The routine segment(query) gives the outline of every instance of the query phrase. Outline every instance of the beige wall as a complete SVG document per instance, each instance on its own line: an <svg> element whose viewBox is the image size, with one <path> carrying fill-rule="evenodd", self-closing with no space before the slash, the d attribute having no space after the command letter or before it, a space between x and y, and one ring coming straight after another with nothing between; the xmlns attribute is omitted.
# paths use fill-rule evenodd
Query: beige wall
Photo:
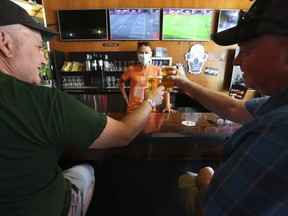
<svg viewBox="0 0 288 216"><path fill-rule="evenodd" d="M51 28L58 31L57 17L56 12L57 9L69 9L92 8L128 7L154 7L158 8L173 7L196 8L210 8L215 10L212 29L213 32L217 24L219 9L248 9L252 3L251 1L247 0L84 0L61 0L57 1L53 0L42 0L46 15L47 25ZM226 59L223 61L212 60L206 62L202 70L206 67L211 67L218 68L219 70L218 76L206 75L202 73L198 75L189 75L189 78L196 82L213 89L225 91L229 88L231 76L232 68L231 64L233 59L235 46L221 47L217 45L214 42L211 41L207 42L200 42L205 48L205 52L215 54L224 53L228 54ZM120 44L118 47L103 47L103 43L110 41L80 42L61 42L57 36L51 42L51 48L52 52L55 49L67 52L82 51L80 52L97 51L134 51L136 48L136 41L112 41ZM168 55L173 57L173 63L182 63L186 68L187 66L184 56L190 49L193 44L200 43L191 41L187 42L171 41L151 41L153 47L168 47Z"/></svg>

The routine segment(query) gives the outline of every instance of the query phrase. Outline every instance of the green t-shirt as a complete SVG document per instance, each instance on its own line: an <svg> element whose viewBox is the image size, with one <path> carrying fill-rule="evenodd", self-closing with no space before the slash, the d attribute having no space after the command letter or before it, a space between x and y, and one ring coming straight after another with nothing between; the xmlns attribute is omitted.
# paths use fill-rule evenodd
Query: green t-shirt
<svg viewBox="0 0 288 216"><path fill-rule="evenodd" d="M104 114L96 112L89 107L81 103L71 96L58 90L45 87L37 86L24 82L7 75L0 72L0 182L0 214L7 216L13 215L26 216L54 216L65 215L70 203L70 184L65 180L57 163L63 151L64 147L83 148L88 148L101 133L106 125L107 119Z"/></svg>

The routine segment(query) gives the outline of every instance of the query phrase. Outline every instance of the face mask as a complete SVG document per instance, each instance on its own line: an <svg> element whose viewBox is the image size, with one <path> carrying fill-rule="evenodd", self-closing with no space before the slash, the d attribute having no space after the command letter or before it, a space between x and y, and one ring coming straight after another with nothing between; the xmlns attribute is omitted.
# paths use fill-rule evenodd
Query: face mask
<svg viewBox="0 0 288 216"><path fill-rule="evenodd" d="M151 54L138 54L138 60L141 64L145 66L146 65L150 62L151 56Z"/></svg>

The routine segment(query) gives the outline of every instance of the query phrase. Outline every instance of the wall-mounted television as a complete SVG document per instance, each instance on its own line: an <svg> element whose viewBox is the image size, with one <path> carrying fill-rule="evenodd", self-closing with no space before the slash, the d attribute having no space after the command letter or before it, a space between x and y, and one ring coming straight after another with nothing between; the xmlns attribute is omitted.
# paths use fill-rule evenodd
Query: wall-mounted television
<svg viewBox="0 0 288 216"><path fill-rule="evenodd" d="M222 31L236 26L238 21L239 10L237 9L221 9L219 13L219 17L218 21L217 32L221 32Z"/></svg>
<svg viewBox="0 0 288 216"><path fill-rule="evenodd" d="M109 8L110 32L110 39L113 40L159 40L160 28L160 9L158 8Z"/></svg>
<svg viewBox="0 0 288 216"><path fill-rule="evenodd" d="M75 41L96 40L108 40L108 34L107 13L107 9L75 9L77 10L69 9L58 9L57 12L59 28L60 36L60 40L67 41Z"/></svg>
<svg viewBox="0 0 288 216"><path fill-rule="evenodd" d="M209 41L210 39L211 30L214 10L212 9L202 9L180 8L164 8L163 11L162 34L162 40L178 40L201 41Z"/></svg>

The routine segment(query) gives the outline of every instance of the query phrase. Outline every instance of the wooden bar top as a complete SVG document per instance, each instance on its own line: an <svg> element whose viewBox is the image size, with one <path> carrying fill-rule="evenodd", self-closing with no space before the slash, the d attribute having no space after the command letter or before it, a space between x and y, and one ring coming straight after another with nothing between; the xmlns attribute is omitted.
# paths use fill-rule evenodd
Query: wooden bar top
<svg viewBox="0 0 288 216"><path fill-rule="evenodd" d="M188 134L192 135L199 134L217 134L220 136L230 135L236 131L241 125L231 122L230 124L223 124L216 125L217 120L220 119L216 114L210 112L208 113L197 113L152 113L146 125L140 135L149 135L160 136L159 134L166 136L173 136L177 134ZM125 117L126 113L108 113L107 115L115 119L120 120ZM193 122L195 124L193 127Z"/></svg>
<svg viewBox="0 0 288 216"><path fill-rule="evenodd" d="M87 160L110 159L139 159L143 160L162 159L174 159L197 160L220 160L221 158L223 144L226 137L228 137L236 131L241 125L231 122L226 123L217 116L213 113L152 113L146 125L140 134L126 147L122 147L106 149L89 149L85 150L69 149L65 150L62 158L71 159L83 159ZM107 115L115 119L119 120L125 117L126 113L108 113ZM217 119L219 124L223 122L225 123L216 125Z"/></svg>

